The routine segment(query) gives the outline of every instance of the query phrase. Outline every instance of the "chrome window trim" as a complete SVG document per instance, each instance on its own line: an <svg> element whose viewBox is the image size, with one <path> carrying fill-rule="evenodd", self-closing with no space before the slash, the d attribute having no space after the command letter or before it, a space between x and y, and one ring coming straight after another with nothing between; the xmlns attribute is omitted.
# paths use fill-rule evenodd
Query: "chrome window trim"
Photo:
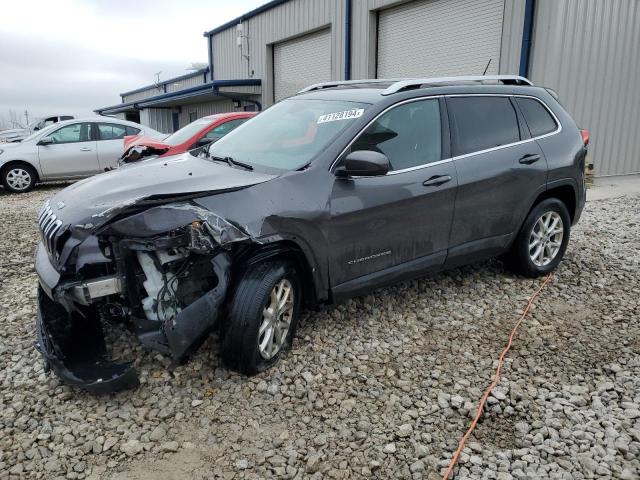
<svg viewBox="0 0 640 480"><path fill-rule="evenodd" d="M555 135L562 131L562 125L558 118L548 105L542 100L532 95L520 94L506 94L471 93L467 94L450 94L430 95L412 98L390 105L377 115L362 128L346 146L332 163L329 170L332 174L334 168L338 161L366 129L383 115L392 109L401 105L418 101L431 99L457 97L483 96L490 97L512 97L529 98L538 101L549 112L556 123L557 127L554 131L538 136L516 142L511 143L447 158L438 161L398 170L394 170L387 173L384 177L397 174L421 169L437 165L448 163L452 161L490 152L501 149L528 143L533 141ZM373 176L354 176L350 178L373 178Z"/></svg>
<svg viewBox="0 0 640 480"><path fill-rule="evenodd" d="M473 96L502 97L512 97L529 98L540 102L545 109L549 112L556 123L557 127L554 131L542 135L519 141L490 148L467 153L453 157L454 160L465 158L494 151L501 149L528 143L536 140L554 135L562 131L562 124L554 113L545 102L534 96L521 94L451 94L444 97L466 97Z"/></svg>

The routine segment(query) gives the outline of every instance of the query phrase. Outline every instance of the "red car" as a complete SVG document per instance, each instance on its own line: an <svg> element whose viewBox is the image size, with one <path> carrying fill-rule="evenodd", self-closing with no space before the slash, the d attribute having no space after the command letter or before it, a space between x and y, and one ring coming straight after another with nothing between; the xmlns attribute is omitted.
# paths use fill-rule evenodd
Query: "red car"
<svg viewBox="0 0 640 480"><path fill-rule="evenodd" d="M213 143L252 117L256 115L256 112L235 112L207 116L196 120L161 140L143 136L125 136L124 141L124 153L121 158L121 163L132 163L149 156L168 156L178 154Z"/></svg>

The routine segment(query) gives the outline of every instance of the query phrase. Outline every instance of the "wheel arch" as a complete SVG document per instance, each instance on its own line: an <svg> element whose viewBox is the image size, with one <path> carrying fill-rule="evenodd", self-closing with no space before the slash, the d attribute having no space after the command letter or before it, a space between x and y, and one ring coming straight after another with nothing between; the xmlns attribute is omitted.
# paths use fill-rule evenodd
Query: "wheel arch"
<svg viewBox="0 0 640 480"><path fill-rule="evenodd" d="M564 179L548 184L547 189L537 195L530 207L520 221L518 228L514 233L511 240L508 245L507 249L510 249L521 231L526 220L530 213L538 204L547 199L555 198L563 202L567 209L572 223L573 223L576 215L578 205L577 196L577 190L575 180L571 179Z"/></svg>
<svg viewBox="0 0 640 480"><path fill-rule="evenodd" d="M41 176L38 167L34 165L29 161L18 159L10 160L3 164L0 168L0 175L4 176L7 170L13 166L21 165L26 166L30 168L35 172L36 178L36 182L40 182Z"/></svg>
<svg viewBox="0 0 640 480"><path fill-rule="evenodd" d="M570 218L573 224L577 210L578 203L577 198L577 191L574 180L568 179L564 181L555 182L549 185L547 189L538 196L530 208L529 213L537 205L544 200L551 198L556 198L564 203L569 213Z"/></svg>
<svg viewBox="0 0 640 480"><path fill-rule="evenodd" d="M243 270L266 260L277 259L286 259L292 261L298 270L303 291L303 298L305 306L312 307L326 299L327 291L323 281L321 273L310 249L298 239L280 237L267 243L255 244L241 253L238 257L238 268Z"/></svg>

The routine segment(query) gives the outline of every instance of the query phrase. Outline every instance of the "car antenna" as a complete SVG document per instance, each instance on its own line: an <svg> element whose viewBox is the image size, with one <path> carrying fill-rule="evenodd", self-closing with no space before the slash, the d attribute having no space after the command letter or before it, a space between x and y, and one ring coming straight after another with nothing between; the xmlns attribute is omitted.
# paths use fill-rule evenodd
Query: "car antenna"
<svg viewBox="0 0 640 480"><path fill-rule="evenodd" d="M492 60L492 58L490 58L484 70L482 76L486 75L486 73L489 67Z"/></svg>

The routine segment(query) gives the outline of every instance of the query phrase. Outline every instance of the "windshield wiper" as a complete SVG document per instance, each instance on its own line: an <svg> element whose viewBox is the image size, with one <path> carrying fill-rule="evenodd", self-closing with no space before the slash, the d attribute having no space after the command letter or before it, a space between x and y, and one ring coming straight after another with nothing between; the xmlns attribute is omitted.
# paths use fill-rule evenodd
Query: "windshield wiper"
<svg viewBox="0 0 640 480"><path fill-rule="evenodd" d="M229 156L222 157L216 156L209 154L209 158L213 160L226 162L230 166L237 166L243 168L247 170L253 170L253 166L236 160Z"/></svg>

